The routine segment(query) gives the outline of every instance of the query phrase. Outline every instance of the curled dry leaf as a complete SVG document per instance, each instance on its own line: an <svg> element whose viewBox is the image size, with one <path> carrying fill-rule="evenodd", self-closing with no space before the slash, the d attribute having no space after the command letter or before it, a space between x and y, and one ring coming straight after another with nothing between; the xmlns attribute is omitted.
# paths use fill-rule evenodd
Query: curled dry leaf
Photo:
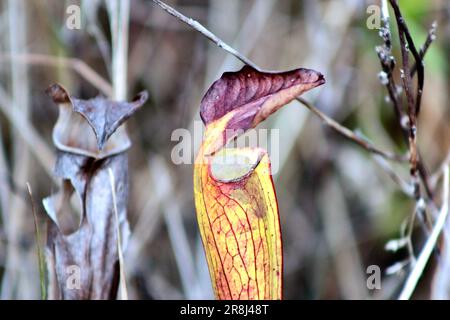
<svg viewBox="0 0 450 320"><path fill-rule="evenodd" d="M120 126L146 101L147 93L143 92L130 103L110 101L99 97L89 100L82 100L71 97L65 89L58 85L53 85L47 91L60 108L60 114L52 136L59 151L54 174L63 180L63 186L59 192L43 200L44 207L51 219L48 229L46 253L49 276L49 299L112 299L116 297L119 273L116 222L114 211L113 193L107 169L111 169L114 175L117 213L123 248L125 248L129 233L126 211L128 196L128 159L125 151L130 145L125 129Z"/></svg>
<svg viewBox="0 0 450 320"><path fill-rule="evenodd" d="M205 137L196 159L194 171L194 188L197 217L215 294L218 299L282 299L282 244L278 208L271 174L270 161L266 151L259 148L242 148L232 149L224 148L227 142L257 125L271 114L306 91L323 84L325 80L320 73L306 69L298 69L281 73L260 72L246 65L241 71L226 73L212 85L201 102L201 116L206 126Z"/></svg>
<svg viewBox="0 0 450 320"><path fill-rule="evenodd" d="M74 153L86 155L95 158L99 159L122 152L129 148L131 144L127 134L125 128L121 125L143 105L149 96L146 91L141 92L130 102L117 102L108 100L102 97L98 97L87 100L78 99L70 96L66 89L58 84L53 84L46 91L59 106L59 117L53 131L53 140L58 149Z"/></svg>
<svg viewBox="0 0 450 320"><path fill-rule="evenodd" d="M59 162L57 170L65 172L65 168L73 166L78 163L82 164L76 172L69 172L60 177L74 182L76 196L83 208L81 219L75 229L64 223L68 216L63 210L70 210L70 202L58 208L58 194L44 200L44 206L52 220L48 229L47 254L54 263L55 269L49 271L55 275L49 278L57 280L49 287L50 298L57 299L114 299L116 294L119 274L118 266L117 237L111 188L108 175L108 167L113 170L116 183L115 187L120 228L124 247L129 234L129 229L126 217L126 207L128 195L127 158L126 154L120 154L101 160L97 163L90 158L66 153ZM65 188L60 192L64 193L63 200L67 200L74 190ZM79 193L78 189L85 190Z"/></svg>
<svg viewBox="0 0 450 320"><path fill-rule="evenodd" d="M256 127L259 123L265 120L268 116L306 91L325 83L323 75L313 70L301 68L286 72L276 73L260 72L249 66L245 66L238 72L227 72L209 88L202 100L200 108L200 116L207 127L225 116L229 117L220 135L216 146L207 152L212 153L224 146L227 142L248 129Z"/></svg>

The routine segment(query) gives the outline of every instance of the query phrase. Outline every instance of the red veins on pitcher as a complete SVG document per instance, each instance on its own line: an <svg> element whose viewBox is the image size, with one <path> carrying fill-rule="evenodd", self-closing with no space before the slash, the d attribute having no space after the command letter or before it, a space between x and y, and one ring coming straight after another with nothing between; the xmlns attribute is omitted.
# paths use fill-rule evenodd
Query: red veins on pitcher
<svg viewBox="0 0 450 320"><path fill-rule="evenodd" d="M324 83L323 75L315 71L303 68L277 73L261 72L245 65L240 71L224 73L220 79L213 83L203 98L200 107L200 115L206 127L204 139L195 161L194 176L194 189L197 218L216 299L282 299L283 266L282 243L278 207L271 173L270 160L266 150L259 148L226 148L227 143L247 130L255 127L271 114L303 93Z"/></svg>

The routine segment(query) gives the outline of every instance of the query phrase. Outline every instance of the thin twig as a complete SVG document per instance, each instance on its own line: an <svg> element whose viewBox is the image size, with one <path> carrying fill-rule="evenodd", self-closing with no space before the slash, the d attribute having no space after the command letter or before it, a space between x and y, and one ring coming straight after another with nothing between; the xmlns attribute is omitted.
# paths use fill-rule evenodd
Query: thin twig
<svg viewBox="0 0 450 320"><path fill-rule="evenodd" d="M26 184L30 200L34 221L35 233L37 253L40 278L40 283L41 295L42 301L47 299L46 283L45 279L46 275L45 268L45 259L41 249L41 238L40 234L38 220L35 205L30 184L27 182Z"/></svg>
<svg viewBox="0 0 450 320"><path fill-rule="evenodd" d="M25 270L25 266L27 262L27 250L20 245L23 236L24 224L26 220L26 215L23 199L16 197L12 197L8 212L7 235L8 238L6 264L4 279L2 283L1 294L2 298L6 299L19 298L24 298L30 295L30 292L24 288L23 284L30 280ZM20 122L27 122L30 114L30 84L27 66L14 62L10 64L11 78L11 104L3 106L11 110L11 117ZM27 35L26 4L24 0L16 1L8 0L8 14L9 54L14 55L21 54L27 51ZM11 167L12 175L12 180L17 185L24 186L32 171L30 153L30 149L28 144L24 143L24 138L14 126L11 131L12 136L11 159L13 166Z"/></svg>
<svg viewBox="0 0 450 320"><path fill-rule="evenodd" d="M414 251L414 247L413 244L412 239L416 217L417 208L414 208L414 210L413 214L410 214L409 217L408 224L407 222L405 233L407 233L403 235L407 240L408 259L410 263L410 265L414 267L417 261Z"/></svg>
<svg viewBox="0 0 450 320"><path fill-rule="evenodd" d="M55 157L54 153L27 118L15 116L10 107L12 104L11 100L1 86L0 89L0 109L2 112L28 145L31 151L38 160L49 176L53 178L56 183L57 179L53 176L53 169L52 165L55 161Z"/></svg>
<svg viewBox="0 0 450 320"><path fill-rule="evenodd" d="M413 231L415 216L417 214L422 224L425 234L428 235L432 226L431 219L428 215L427 206L422 195L421 186L420 182L422 181L426 195L430 201L429 204L431 210L437 210L434 201L434 192L429 183L428 172L425 165L422 160L417 142L417 120L420 109L424 83L424 69L423 58L429 46L434 39L435 35L436 24L433 24L426 41L419 53L415 45L406 23L396 0L389 0L394 11L399 35L402 63L401 75L403 87L406 96L407 106L406 111L400 106L401 98L397 99L397 87L392 76L392 72L395 65L391 64L392 68L388 70L388 81L387 85L389 94L396 110L397 118L403 133L403 137L409 146L409 157L411 182L414 189L414 197L416 202L414 214L409 225L408 236L411 241ZM417 71L417 90L414 98L412 78ZM383 60L384 56L379 52L380 62L381 60L384 72L387 68L387 62ZM386 33L390 35L388 18L384 18ZM411 69L409 58L410 51L415 59L415 63ZM390 52L391 42L389 38L389 60L395 61ZM403 114L405 111L409 121L405 123ZM410 250L411 257L414 261L414 253ZM387 1L383 0L383 4L387 6ZM394 88L394 94L391 92Z"/></svg>
<svg viewBox="0 0 450 320"><path fill-rule="evenodd" d="M373 157L376 163L390 176L393 181L397 183L400 188L407 196L412 197L414 196L413 187L395 172L395 171L386 160L386 159L377 155L374 155Z"/></svg>
<svg viewBox="0 0 450 320"><path fill-rule="evenodd" d="M122 245L122 239L120 230L118 214L115 187L115 178L112 169L108 168L112 197L114 212L116 229L117 237L117 245L119 261L120 277L121 300L128 300L128 294L124 267L124 263Z"/></svg>
<svg viewBox="0 0 450 320"><path fill-rule="evenodd" d="M88 65L83 61L77 58L61 57L49 55L32 53L26 54L21 54L12 56L8 54L0 54L0 63L8 62L12 60L34 65L43 65L55 67L64 67L73 69L76 72L83 78L108 97L111 97L113 90L111 84L96 72Z"/></svg>
<svg viewBox="0 0 450 320"><path fill-rule="evenodd" d="M109 75L111 75L111 59L110 48L109 43L105 34L99 26L98 12L102 3L99 1L82 1L82 9L83 13L86 18L87 31L95 38L98 47L101 54L107 70Z"/></svg>
<svg viewBox="0 0 450 320"><path fill-rule="evenodd" d="M8 211L11 193L12 192L10 184L10 174L6 159L6 154L4 146L4 142L1 127L0 125L0 203L1 217L2 221L8 221ZM3 224L0 230L6 233L6 226Z"/></svg>
<svg viewBox="0 0 450 320"><path fill-rule="evenodd" d="M242 54L223 41L197 21L191 18L187 17L172 7L163 2L159 0L151 0L156 4L164 10L171 15L175 17L196 30L202 34L219 47L223 49L234 56L245 64L254 67L255 69L259 69L252 61Z"/></svg>
<svg viewBox="0 0 450 320"><path fill-rule="evenodd" d="M419 52L420 57L423 62L423 58L424 60L425 55L429 48L432 43L436 38L437 23L438 22L434 21L431 26L428 32L427 37ZM415 74L417 70L417 63L416 63L412 66L411 71L411 76L412 78Z"/></svg>
<svg viewBox="0 0 450 320"><path fill-rule="evenodd" d="M407 161L407 157L393 153L384 151L376 147L365 139L361 137L353 131L343 126L342 126L333 119L329 117L303 98L300 97L296 99L301 103L314 114L321 119L323 123L332 129L348 139L359 145L368 151L375 154L383 157L390 160L401 162Z"/></svg>
<svg viewBox="0 0 450 320"><path fill-rule="evenodd" d="M198 299L204 297L198 285L198 280L192 252L183 222L179 202L174 199L174 191L172 187L175 183L165 162L160 158L156 157L151 160L151 180L152 184L158 184L160 190L155 195L160 195L161 203L161 209L166 224L170 242L178 269L184 293L187 299Z"/></svg>
<svg viewBox="0 0 450 320"><path fill-rule="evenodd" d="M399 33L400 44L402 59L402 66L401 75L403 82L403 86L407 100L408 109L407 112L409 119L409 146L410 156L411 176L416 189L415 192L418 199L420 196L420 186L418 181L417 172L417 126L416 128L417 107L414 102L411 73L410 74L409 54L409 50L416 52L414 44L409 41L410 37L409 32L402 16L396 0L389 0L394 10ZM423 74L423 66L418 65L418 74ZM420 102L418 94L416 102ZM419 87L418 91L422 90Z"/></svg>
<svg viewBox="0 0 450 320"><path fill-rule="evenodd" d="M129 0L109 0L107 2L110 24L112 43L112 81L113 85L112 96L115 101L124 101L127 97L127 82L128 50L128 38L129 18L130 4ZM116 221L116 227L118 239L118 249L120 274L121 300L128 300L128 293L127 291L123 257L119 224L116 202L115 185L114 176L110 167L109 172Z"/></svg>
<svg viewBox="0 0 450 320"><path fill-rule="evenodd" d="M298 97L296 100L300 102L321 119L324 124L328 126L341 135L361 146L370 152L380 155L388 159L396 161L406 161L403 156L384 151L374 146L366 140L361 138L351 130L341 125L334 120L323 113L316 107L302 98ZM181 21L185 23L199 32L219 47L223 49L244 63L260 71L265 71L248 58L233 48L207 29L197 21L184 15L172 7L159 0L151 0L164 10Z"/></svg>
<svg viewBox="0 0 450 320"><path fill-rule="evenodd" d="M406 143L409 144L409 132L408 123L404 121L405 117L401 98L399 98L399 91L392 73L396 64L394 56L392 54L392 43L390 27L390 20L387 0L382 0L382 20L383 26L380 32L384 42L383 46L375 47L382 67L382 73L380 73L380 82L386 86L391 103L392 102L397 120L402 131L403 137ZM424 186L425 191L429 199L432 201L434 200L434 194L428 180L428 172L426 167L422 160L420 151L417 145L417 169ZM435 37L437 24L433 23L430 29L426 40L419 53L422 61L428 49ZM413 77L417 69L417 61L410 71L411 78Z"/></svg>
<svg viewBox="0 0 450 320"><path fill-rule="evenodd" d="M445 158L444 159L438 167L438 168L430 177L430 183L433 187L436 186L437 183L439 179L442 175L445 169L449 164L450 166L450 150L448 150L448 151Z"/></svg>
<svg viewBox="0 0 450 320"><path fill-rule="evenodd" d="M405 87L405 91L408 100L408 104L412 103L415 107L414 112L417 117L420 110L422 94L423 94L424 78L424 64L421 56L416 48L408 27L401 13L397 0L390 0L391 5L395 13L398 27L401 44L402 57L404 70L404 79L406 83ZM412 95L412 82L411 77L412 71L409 65L409 50L415 59L415 65L417 70L418 84L416 95L415 104ZM411 94L410 98L407 94Z"/></svg>
<svg viewBox="0 0 450 320"><path fill-rule="evenodd" d="M376 51L380 61L382 69L382 71L379 75L381 83L385 85L387 89L390 100L393 105L397 120L404 133L406 132L403 120L404 113L401 99L398 99L399 96L396 83L392 73L395 68L396 64L395 58L392 54L392 39L390 27L390 19L387 0L382 0L382 21L383 25L380 30L380 34L383 39L383 46L376 47ZM407 132L405 137L407 141Z"/></svg>
<svg viewBox="0 0 450 320"><path fill-rule="evenodd" d="M448 214L449 188L450 178L449 171L449 167L446 167L444 172L443 189L443 193L442 197L443 201L441 209L437 220L428 239L423 248L421 252L413 269L409 275L399 297L400 300L406 300L410 298L416 286L435 247L440 234L445 224Z"/></svg>
<svg viewBox="0 0 450 320"><path fill-rule="evenodd" d="M419 153L417 145L417 118L419 113L424 80L424 67L423 62L416 48L396 0L389 0L394 11L399 35L402 63L401 76L407 102L407 113L409 121L407 134L408 133L410 172L412 183L414 187L414 195L416 202L417 213L423 221L430 224L430 220L427 216L426 206L422 205L423 201L419 175L422 176L426 186L426 190L433 202L433 195L431 191L428 187L428 180L427 173L423 166L419 166ZM415 99L413 95L413 88L409 58L410 50L416 60L418 79L418 85Z"/></svg>
<svg viewBox="0 0 450 320"><path fill-rule="evenodd" d="M128 50L128 38L129 18L130 4L129 0L109 0L107 3L108 7L112 40L112 72L113 94L114 100L123 101L127 99L127 82Z"/></svg>

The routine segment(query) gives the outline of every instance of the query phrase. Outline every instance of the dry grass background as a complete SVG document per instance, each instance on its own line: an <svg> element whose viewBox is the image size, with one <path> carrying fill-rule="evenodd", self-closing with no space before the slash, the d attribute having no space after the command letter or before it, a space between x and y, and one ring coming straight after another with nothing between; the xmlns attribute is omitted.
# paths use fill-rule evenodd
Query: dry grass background
<svg viewBox="0 0 450 320"><path fill-rule="evenodd" d="M179 127L193 130L201 98L211 83L225 71L240 69L242 63L211 43L201 35L166 13L150 1L131 0L130 12L127 92L130 98L142 89L149 90L150 99L128 126L133 145L130 151L130 191L129 212L132 234L125 255L125 268L129 297L133 299L213 298L195 218L192 184L192 166L172 164L171 152L176 142L171 141L171 132ZM390 239L399 238L401 227L413 211L414 201L403 194L398 186L367 152L328 129L304 107L296 102L279 111L264 127L280 129L280 169L274 178L278 196L284 244L285 278L285 297L289 299L317 299L396 298L408 271L408 266L393 275L383 274L382 290L368 291L366 284L366 268L375 263L383 270L409 257L406 248L392 254L383 248ZM37 207L41 230L45 229L45 216L40 200L57 189L49 173L53 165L55 151L51 141L51 130L57 116L57 108L43 92L53 82L60 82L76 96L87 98L97 95L100 90L87 80L97 80L85 70L85 63L111 83L111 40L107 10L102 1L18 0L0 0L0 212L0 292L2 298L39 298L39 275L33 218L25 184L30 181ZM263 68L284 70L302 66L322 71L328 84L306 97L327 114L352 129L359 130L375 144L386 150L406 151L391 107L385 100L386 92L377 77L380 67L374 47L382 43L377 31L366 28L367 6L379 1L339 0L179 0L168 2L186 15L194 18ZM424 158L431 172L437 170L450 149L449 75L450 43L450 3L444 0L399 1L416 42L422 44L432 21L438 20L438 37L426 57L426 82L419 124L419 143ZM65 27L66 9L69 4L80 4L82 9L82 30L70 30ZM426 271L415 294L415 298L428 298L434 267L433 262ZM425 240L418 226L413 242L418 253ZM394 164L395 172L408 178L408 167ZM400 56L396 42L394 55ZM61 57L78 59L61 61Z"/></svg>

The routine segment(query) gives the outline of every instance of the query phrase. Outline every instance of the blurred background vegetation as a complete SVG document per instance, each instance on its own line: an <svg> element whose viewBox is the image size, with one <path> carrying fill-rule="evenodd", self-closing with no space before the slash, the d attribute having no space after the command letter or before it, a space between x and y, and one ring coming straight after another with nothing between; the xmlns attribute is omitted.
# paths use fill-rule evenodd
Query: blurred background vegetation
<svg viewBox="0 0 450 320"><path fill-rule="evenodd" d="M212 299L209 277L197 228L193 198L191 165L175 165L171 160L171 152L177 141L170 141L173 130L181 128L193 129L193 121L198 119L200 101L210 84L224 72L241 69L242 63L211 43L203 36L160 9L150 1L131 0L128 72L128 98L143 89L149 90L150 100L129 123L128 128L133 144L130 150L130 189L129 216L132 232L125 255L125 269L130 299ZM279 161L280 168L274 177L280 212L284 246L285 276L285 299L348 299L363 298L388 299L396 296L409 269L407 265L392 274L385 274L386 269L409 258L406 248L393 253L384 249L389 240L399 238L402 225L413 212L414 203L367 152L329 129L299 103L294 102L277 112L263 127L280 129ZM75 96L86 99L98 95L100 90L79 73L85 63L110 82L111 76L110 32L107 13L103 1L47 0L0 0L0 274L1 298L39 298L39 277L34 223L25 183L30 182L37 206L40 231L44 232L47 218L40 201L57 188L48 172L53 166L55 150L52 144L51 131L57 117L57 108L44 93L46 87L55 82L61 83ZM324 112L349 128L356 130L384 149L403 153L407 151L391 105L377 76L381 67L374 47L383 43L377 31L366 26L368 5L380 3L375 0L179 0L167 2L185 14L195 19L264 69L285 70L302 66L320 71L326 76L327 84L304 96ZM400 4L417 46L421 46L433 21L438 21L437 37L425 58L425 85L418 135L423 158L432 174L446 157L450 146L449 76L450 46L450 2L446 0L401 0ZM66 8L73 3L81 6L81 30L71 30L66 27ZM368 265L379 265L382 271L382 290L367 290ZM428 298L435 264L430 264L415 294L414 298ZM396 173L408 180L408 165L393 164ZM413 244L419 250L425 239L418 228ZM399 57L398 37L394 34L394 56ZM58 57L76 58L61 62Z"/></svg>

